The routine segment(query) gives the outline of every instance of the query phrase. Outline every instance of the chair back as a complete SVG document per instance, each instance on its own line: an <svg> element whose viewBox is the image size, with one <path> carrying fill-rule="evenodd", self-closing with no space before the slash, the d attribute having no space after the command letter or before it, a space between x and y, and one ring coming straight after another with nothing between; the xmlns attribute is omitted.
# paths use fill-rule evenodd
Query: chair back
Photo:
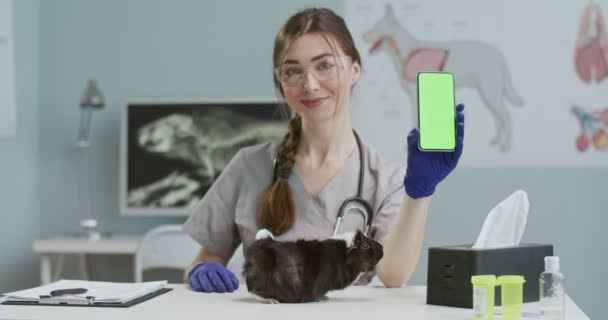
<svg viewBox="0 0 608 320"><path fill-rule="evenodd" d="M183 270L192 262L202 247L182 230L183 225L164 225L152 229L145 234L135 255L135 261L134 276L135 282L141 282L143 278L143 272L148 269L157 268L167 268Z"/></svg>

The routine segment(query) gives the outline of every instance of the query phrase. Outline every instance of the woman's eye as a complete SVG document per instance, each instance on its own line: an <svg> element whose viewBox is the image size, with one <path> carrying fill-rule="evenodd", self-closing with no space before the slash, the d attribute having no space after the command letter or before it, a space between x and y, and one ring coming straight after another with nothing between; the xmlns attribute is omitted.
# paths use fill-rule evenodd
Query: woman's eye
<svg viewBox="0 0 608 320"><path fill-rule="evenodd" d="M288 77L295 75L301 74L301 71L297 68L289 68L285 70L284 74Z"/></svg>
<svg viewBox="0 0 608 320"><path fill-rule="evenodd" d="M335 65L335 64L329 61L324 61L319 65L319 69L321 70L325 70L333 68Z"/></svg>

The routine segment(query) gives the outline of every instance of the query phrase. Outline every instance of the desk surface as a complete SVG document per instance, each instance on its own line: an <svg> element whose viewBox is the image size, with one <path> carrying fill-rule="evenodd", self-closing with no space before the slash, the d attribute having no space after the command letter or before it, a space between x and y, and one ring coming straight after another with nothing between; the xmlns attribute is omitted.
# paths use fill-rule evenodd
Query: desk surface
<svg viewBox="0 0 608 320"><path fill-rule="evenodd" d="M79 253L112 254L134 254L143 236L137 236L116 236L104 238L97 240L90 240L85 238L67 237L54 238L37 240L33 241L33 250L39 254L60 254Z"/></svg>
<svg viewBox="0 0 608 320"><path fill-rule="evenodd" d="M288 320L305 319L334 319L339 317L346 320L368 319L424 319L435 320L454 319L471 320L473 314L471 309L455 308L429 305L425 303L426 287L408 287L393 289L378 287L351 287L341 291L333 291L328 294L329 300L315 303L270 305L258 302L249 294L243 286L236 292L229 294L208 294L193 292L184 285L171 285L175 290L129 308L104 308L41 306L24 306L0 305L0 319L76 319L80 320L109 319L115 320L124 319L207 319L217 318L226 319L248 319L255 318ZM568 296L566 310L568 320L590 320ZM524 311L537 312L535 303L524 304Z"/></svg>

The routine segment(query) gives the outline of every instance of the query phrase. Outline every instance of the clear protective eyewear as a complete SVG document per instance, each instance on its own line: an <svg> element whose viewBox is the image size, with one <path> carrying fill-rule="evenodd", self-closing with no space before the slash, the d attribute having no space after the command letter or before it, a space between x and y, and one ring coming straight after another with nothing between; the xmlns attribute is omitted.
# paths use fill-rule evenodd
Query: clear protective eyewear
<svg viewBox="0 0 608 320"><path fill-rule="evenodd" d="M352 58L349 56L334 56L328 55L310 64L305 65L288 63L281 66L275 69L277 76L283 84L291 87L301 85L304 83L307 70L319 81L331 81L338 77L338 68L341 67L344 69L352 64Z"/></svg>

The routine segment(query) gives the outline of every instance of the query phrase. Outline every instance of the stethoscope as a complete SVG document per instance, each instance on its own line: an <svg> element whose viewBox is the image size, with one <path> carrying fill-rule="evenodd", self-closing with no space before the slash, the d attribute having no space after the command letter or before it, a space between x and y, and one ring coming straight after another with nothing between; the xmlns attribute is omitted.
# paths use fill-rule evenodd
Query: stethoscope
<svg viewBox="0 0 608 320"><path fill-rule="evenodd" d="M353 130L356 139L359 155L360 165L357 193L355 196L345 199L339 209L337 219L333 233L333 238L337 235L341 222L348 213L353 212L357 212L363 216L365 228L363 232L367 235L371 227L373 216L371 207L367 201L362 198L362 191L364 180L365 159L360 139L357 133ZM273 182L276 181L278 168L277 167L275 157L273 164Z"/></svg>

